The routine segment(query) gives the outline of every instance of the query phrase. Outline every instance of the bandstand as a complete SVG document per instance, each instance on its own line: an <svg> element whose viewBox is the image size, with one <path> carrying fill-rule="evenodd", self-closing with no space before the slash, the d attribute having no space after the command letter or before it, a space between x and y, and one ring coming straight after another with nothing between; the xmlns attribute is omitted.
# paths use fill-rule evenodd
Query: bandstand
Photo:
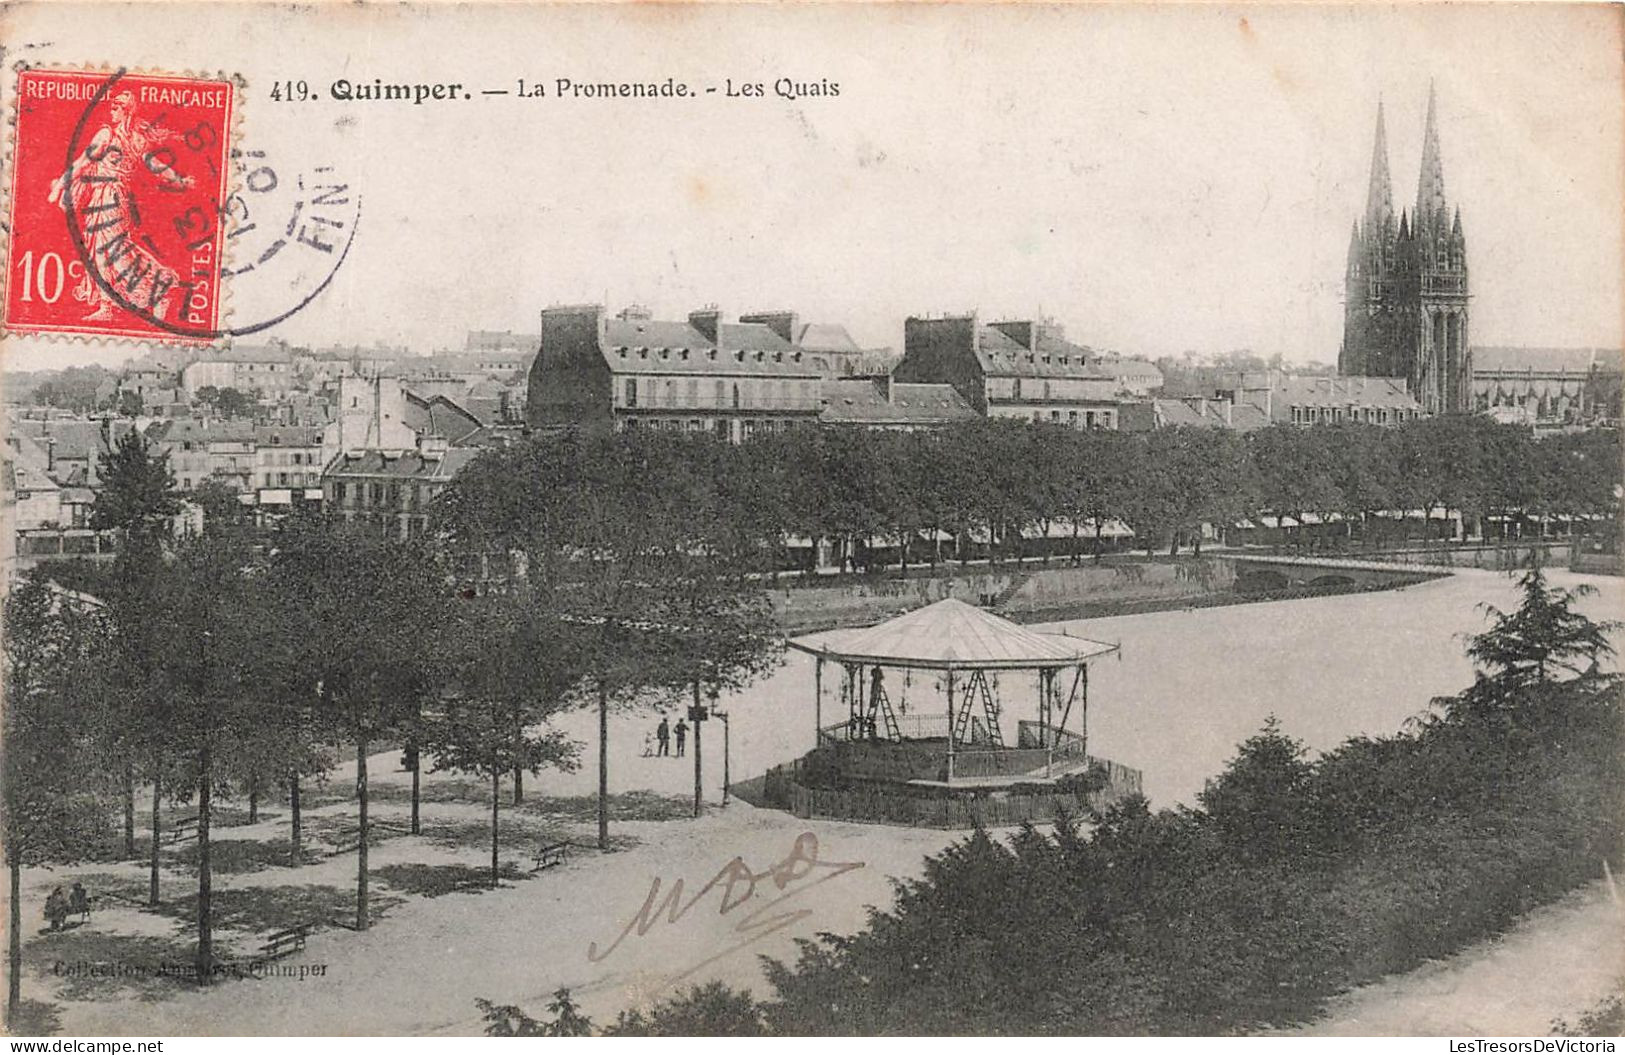
<svg viewBox="0 0 1625 1055"><path fill-rule="evenodd" d="M819 809L817 800L853 802L853 794L904 796L915 803L935 797L945 804L935 822L955 826L954 814L982 823L954 803L1044 795L1051 811L1062 793L1097 804L1139 791L1139 772L1088 756L1089 665L1118 651L1118 646L1081 637L1035 631L956 599L946 599L869 628L836 630L792 640L790 646L814 657L816 749L789 767L768 776L782 792L789 782L800 795L794 812L815 816L852 815L851 805ZM1034 701L1026 715L1010 712L1009 704L1022 696ZM1010 815L1016 820L1044 819L1025 806ZM895 801L884 808L885 817L852 816L848 819L896 819Z"/></svg>

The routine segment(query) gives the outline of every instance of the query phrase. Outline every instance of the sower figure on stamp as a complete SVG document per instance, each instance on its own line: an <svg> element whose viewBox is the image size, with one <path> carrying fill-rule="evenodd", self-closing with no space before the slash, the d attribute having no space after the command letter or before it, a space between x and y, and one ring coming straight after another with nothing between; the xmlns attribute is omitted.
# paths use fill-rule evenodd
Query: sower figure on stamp
<svg viewBox="0 0 1625 1055"><path fill-rule="evenodd" d="M167 315L171 296L177 287L178 277L174 270L162 264L140 240L130 176L137 165L148 165L152 146L174 137L176 132L136 119L134 94L123 90L111 100L111 122L98 129L77 161L51 184L48 202L72 209L78 225L82 228L88 257L107 271L104 280L122 286L125 298L161 318ZM86 321L112 317L115 302L87 267L72 291L75 299L93 306ZM168 180L177 186L191 186L192 179L165 168Z"/></svg>

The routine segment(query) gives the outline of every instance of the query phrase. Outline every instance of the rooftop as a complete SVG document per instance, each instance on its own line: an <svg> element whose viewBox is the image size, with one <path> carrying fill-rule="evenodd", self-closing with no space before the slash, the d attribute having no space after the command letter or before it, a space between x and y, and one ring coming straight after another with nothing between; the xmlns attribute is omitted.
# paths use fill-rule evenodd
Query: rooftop
<svg viewBox="0 0 1625 1055"><path fill-rule="evenodd" d="M1471 350L1474 373L1515 372L1552 373L1564 372L1586 374L1594 367L1603 372L1620 373L1625 370L1625 353L1618 348L1491 346L1474 346Z"/></svg>
<svg viewBox="0 0 1625 1055"><path fill-rule="evenodd" d="M819 420L834 424L897 425L920 424L943 424L953 421L973 419L979 416L952 385L944 384L891 383L891 399L886 398L886 378L844 378L821 381L820 394L824 409Z"/></svg>
<svg viewBox="0 0 1625 1055"><path fill-rule="evenodd" d="M448 481L482 452L477 448L452 447L441 453L428 454L415 450L392 452L373 450L342 454L330 465L324 476L344 476L391 477L403 480L438 482Z"/></svg>
<svg viewBox="0 0 1625 1055"><path fill-rule="evenodd" d="M793 640L789 644L799 650L827 658L886 666L943 669L1007 670L1073 666L1118 651L1116 645L1080 637L1038 632L951 597L871 627L830 631Z"/></svg>

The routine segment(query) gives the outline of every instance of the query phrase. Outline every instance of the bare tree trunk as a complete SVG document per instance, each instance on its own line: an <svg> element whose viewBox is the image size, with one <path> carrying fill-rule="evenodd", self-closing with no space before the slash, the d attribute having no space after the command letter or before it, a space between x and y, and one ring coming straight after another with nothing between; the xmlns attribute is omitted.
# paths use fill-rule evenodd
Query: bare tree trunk
<svg viewBox="0 0 1625 1055"><path fill-rule="evenodd" d="M599 777L598 800L598 848L607 852L609 839L608 824L608 789L607 766L608 698L607 685L600 675L598 686L599 755L598 761Z"/></svg>
<svg viewBox="0 0 1625 1055"><path fill-rule="evenodd" d="M290 771L291 852L291 864L298 865L302 863L302 828L300 775L296 769Z"/></svg>
<svg viewBox="0 0 1625 1055"><path fill-rule="evenodd" d="M368 787L367 764L367 739L361 735L356 742L356 760L357 764L356 789L358 804L358 829L359 833L356 912L356 930L361 931L367 930L370 925L368 899Z"/></svg>
<svg viewBox="0 0 1625 1055"><path fill-rule="evenodd" d="M127 859L135 857L134 833L135 827L135 799L133 763L127 759L124 766L123 782L124 808L124 857Z"/></svg>
<svg viewBox="0 0 1625 1055"><path fill-rule="evenodd" d="M491 782L491 816L492 828L490 885L493 889L499 885L500 870L499 859L499 816L501 768L493 759Z"/></svg>
<svg viewBox="0 0 1625 1055"><path fill-rule="evenodd" d="M197 929L196 966L199 985L206 985L212 982L213 951L212 944L212 876L210 854L210 839L212 763L210 746L206 739L200 753L198 796L199 808L197 826L199 887L197 909Z"/></svg>
<svg viewBox="0 0 1625 1055"><path fill-rule="evenodd" d="M160 863L159 850L161 838L161 780L162 766L161 757L155 760L150 827L151 831L149 888L149 906L156 906L160 905Z"/></svg>
<svg viewBox="0 0 1625 1055"><path fill-rule="evenodd" d="M21 884L21 858L17 852L7 852L7 858L10 877L9 892L10 904L9 923L8 978L8 1000L6 1022L7 1030L14 1035L20 1032L17 1020L20 1010L20 987L22 967L21 916L20 906Z"/></svg>
<svg viewBox="0 0 1625 1055"><path fill-rule="evenodd" d="M520 706L516 703L514 709L514 737L515 759L523 757L522 747L524 734L522 712ZM523 768L517 761L512 769L513 785L513 804L518 807L523 801Z"/></svg>
<svg viewBox="0 0 1625 1055"><path fill-rule="evenodd" d="M421 834L420 819L421 763L419 746L415 730L408 740L408 752L411 765L411 777L410 832L414 835Z"/></svg>

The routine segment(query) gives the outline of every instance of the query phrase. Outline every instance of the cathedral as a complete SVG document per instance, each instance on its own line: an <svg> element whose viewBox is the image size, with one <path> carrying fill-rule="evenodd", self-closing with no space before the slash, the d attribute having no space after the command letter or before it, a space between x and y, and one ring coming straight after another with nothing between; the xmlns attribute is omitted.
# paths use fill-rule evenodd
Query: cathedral
<svg viewBox="0 0 1625 1055"><path fill-rule="evenodd" d="M1380 103L1364 219L1355 221L1347 259L1345 332L1338 363L1341 375L1403 378L1425 414L1471 410L1473 394L1472 367L1468 339L1469 296L1465 244L1459 208L1451 210L1446 200L1434 94L1430 87L1415 211L1394 213L1383 111Z"/></svg>

